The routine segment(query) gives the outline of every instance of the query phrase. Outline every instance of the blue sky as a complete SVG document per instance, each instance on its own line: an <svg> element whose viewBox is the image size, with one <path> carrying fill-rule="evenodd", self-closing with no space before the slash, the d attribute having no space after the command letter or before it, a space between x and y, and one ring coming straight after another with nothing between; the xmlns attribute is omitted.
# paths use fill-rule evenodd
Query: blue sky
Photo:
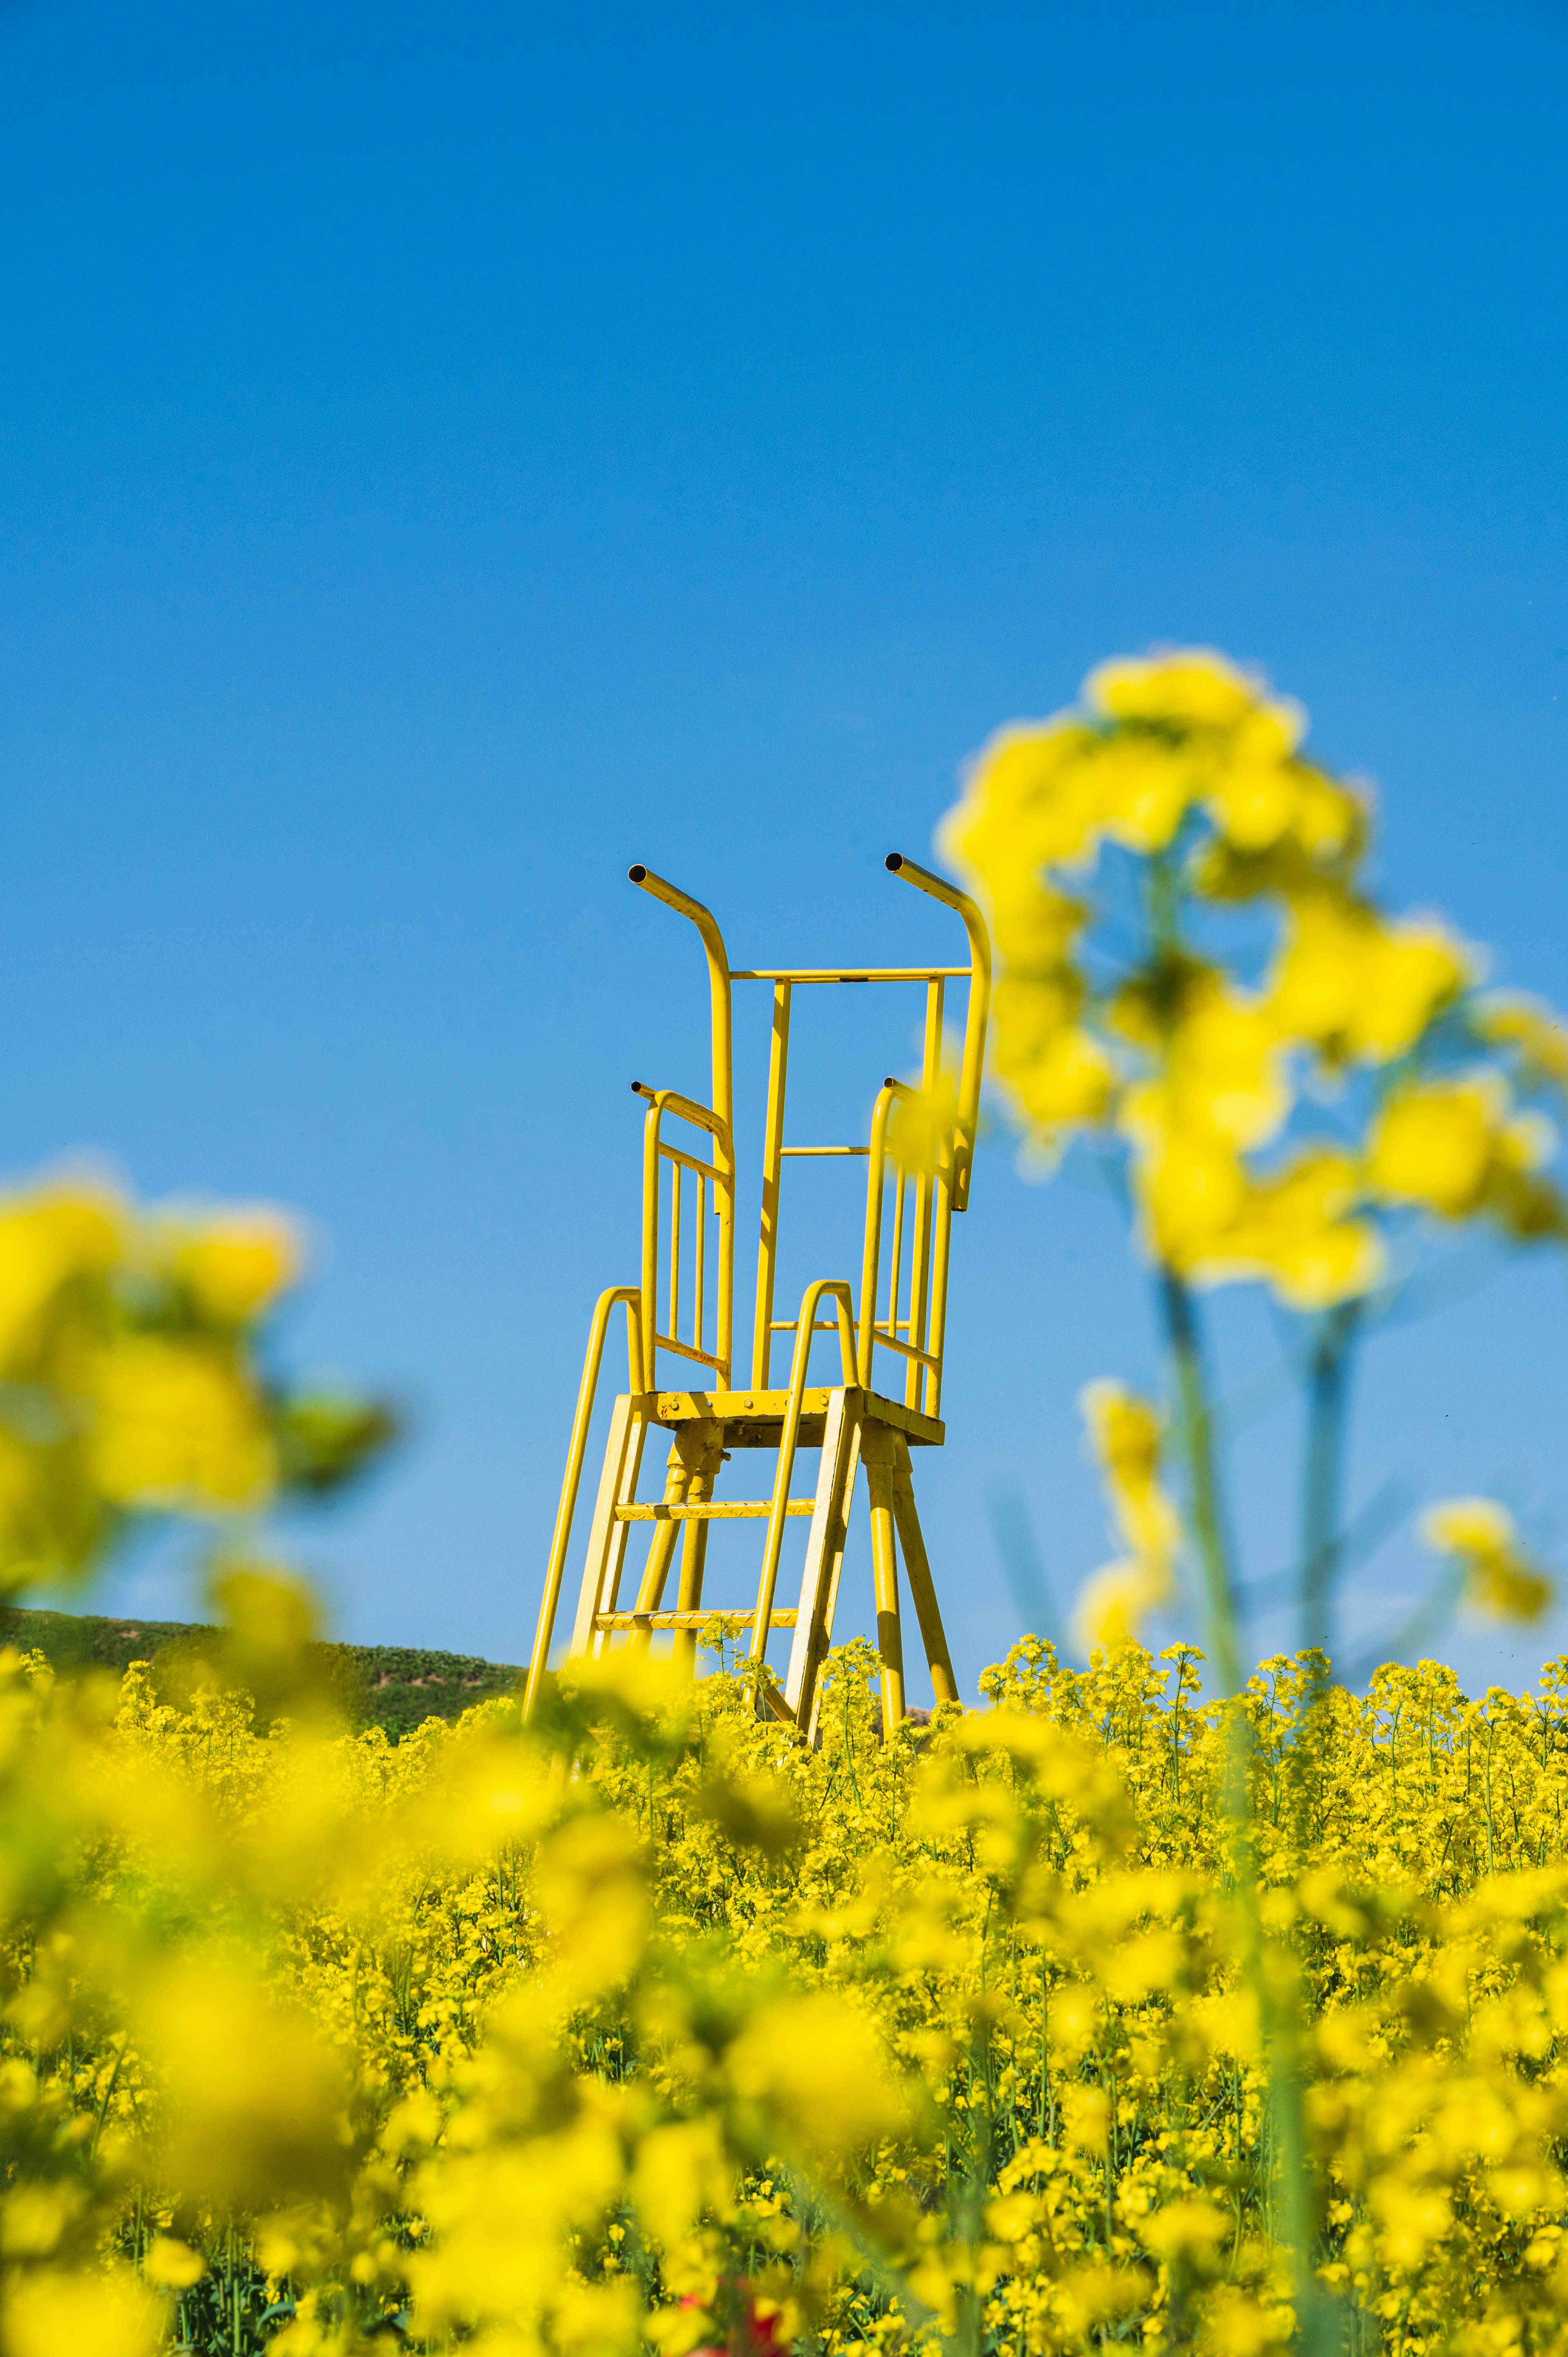
<svg viewBox="0 0 1568 2357"><path fill-rule="evenodd" d="M1004 718L1055 707L1104 652L1198 639L1261 662L1310 706L1321 752L1379 780L1388 891L1447 911L1509 978L1567 1001L1567 10L1524 0L1481 5L676 9L30 4L0 7L0 974L8 1015L0 1168L102 1149L144 1189L271 1195L300 1209L319 1238L318 1275L288 1335L296 1360L389 1384L413 1410L412 1441L367 1497L309 1536L342 1634L524 1656L589 1304L635 1267L636 1075L701 1082L700 969L674 924L623 881L639 858L710 900L741 963L946 954L942 921L881 873L886 848L924 853L963 758ZM1026 1503L1058 1602L1109 1550L1072 1402L1090 1375L1154 1376L1147 1313L1112 1208L1089 1187L1026 1185L1000 1142L983 1158L955 1264L947 1450L920 1466L929 1533L966 1680L1023 1626L986 1520L998 1491ZM1532 1260L1378 1351L1365 1382L1354 1493L1504 1488L1566 1570L1563 1268ZM1252 1573L1278 1568L1295 1426L1282 1408L1250 1435L1240 1517ZM909 1060L856 1017L823 1054L811 1109L855 1133L880 1074ZM1398 1623L1422 1571L1407 1528L1361 1574L1358 1643ZM1528 1680L1568 1616L1519 1639L1456 1638L1466 1677ZM180 1562L150 1555L103 1591L124 1609L188 1611L197 1591ZM1274 1347L1246 1309L1221 1319L1238 1374Z"/></svg>

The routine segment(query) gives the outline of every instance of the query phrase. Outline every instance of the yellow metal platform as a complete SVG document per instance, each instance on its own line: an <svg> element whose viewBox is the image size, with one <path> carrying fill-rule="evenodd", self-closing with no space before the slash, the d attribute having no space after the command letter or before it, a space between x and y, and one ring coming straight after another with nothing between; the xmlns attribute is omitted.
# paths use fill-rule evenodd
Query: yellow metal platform
<svg viewBox="0 0 1568 2357"><path fill-rule="evenodd" d="M956 1696L952 1669L915 1504L909 1451L944 1442L940 1406L951 1216L968 1206L990 990L990 947L979 909L952 886L893 854L887 868L957 913L967 928L967 966L733 971L711 912L643 867L629 878L695 924L708 957L713 1048L712 1104L633 1082L644 1101L641 1283L606 1290L594 1311L528 1683L530 1709L548 1666L609 1321L618 1307L627 1317L628 1386L615 1401L587 1541L572 1640L574 1655L669 1634L678 1660L694 1669L697 1633L713 1626L749 1631L749 1660L760 1666L775 1629L792 1633L781 1698L772 1681L756 1678L758 1701L811 1729L819 1674L832 1634L858 1468L866 1469L885 1727L893 1727L906 1710L898 1567L900 1550L935 1697ZM919 1083L882 1082L865 1145L803 1146L784 1144L791 997L797 986L913 983L925 987L925 1050ZM735 1200L731 992L734 982L771 983L773 1007L749 1389L734 1388ZM793 1320L773 1317L784 1162L847 1157L867 1161L867 1189L858 1298L846 1278L814 1278ZM706 1609L703 1593L710 1525L751 1520L766 1525L755 1603L746 1611ZM716 1498L721 1469L736 1451L775 1453L767 1496ZM786 1525L809 1521L799 1602L792 1610L775 1604ZM953 980L967 984L963 1051L956 1082L942 1071L944 992ZM656 1430L670 1439L661 1499L638 1499L646 1440ZM671 1390L658 1383L661 1354L709 1372L712 1389ZM649 1541L630 1609L619 1604L629 1539L646 1526ZM825 1340L838 1344L838 1384L811 1385L811 1354ZM773 1340L781 1332L794 1338L789 1387L770 1383ZM811 1495L790 1494L800 1449L822 1452ZM879 1351L899 1363L902 1399L874 1385ZM679 1538L680 1560L673 1609L663 1608ZM684 1129L692 1144L674 1143L665 1125Z"/></svg>

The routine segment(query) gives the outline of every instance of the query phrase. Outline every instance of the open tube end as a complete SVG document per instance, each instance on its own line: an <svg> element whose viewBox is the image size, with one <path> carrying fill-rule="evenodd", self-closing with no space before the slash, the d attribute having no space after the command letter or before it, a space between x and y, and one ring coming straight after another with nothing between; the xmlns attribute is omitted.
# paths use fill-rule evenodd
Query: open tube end
<svg viewBox="0 0 1568 2357"><path fill-rule="evenodd" d="M888 871L895 874L898 873L905 864L903 854L897 852L891 852L886 856L885 866Z"/></svg>
<svg viewBox="0 0 1568 2357"><path fill-rule="evenodd" d="M648 873L646 866L641 864L633 864L628 870L628 878L635 885L643 884Z"/></svg>

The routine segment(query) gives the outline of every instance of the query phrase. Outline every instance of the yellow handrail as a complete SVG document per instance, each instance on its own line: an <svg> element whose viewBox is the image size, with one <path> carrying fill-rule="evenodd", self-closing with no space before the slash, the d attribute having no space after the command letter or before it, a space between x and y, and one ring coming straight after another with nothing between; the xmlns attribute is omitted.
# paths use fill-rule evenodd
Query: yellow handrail
<svg viewBox="0 0 1568 2357"><path fill-rule="evenodd" d="M634 1081L632 1090L649 1103L644 1130L641 1284L643 1359L641 1390L657 1390L657 1352L661 1346L712 1368L727 1386L732 1363L731 1306L724 1289L725 1273L734 1267L734 1152L728 1124L717 1112L671 1090L654 1091ZM660 1203L659 1164L660 1154L698 1172L698 1276L693 1329L694 1347L659 1331L657 1305ZM704 1172L712 1181L718 1221L721 1283L714 1353L702 1349L703 1309L701 1239L703 1215L702 1199ZM666 1112L714 1138L714 1163L703 1166L661 1141L660 1125ZM671 1271L671 1308L679 1300L679 1180L677 1177L672 1228Z"/></svg>
<svg viewBox="0 0 1568 2357"><path fill-rule="evenodd" d="M733 1130L734 1117L731 978L727 953L720 928L707 907L639 863L628 870L629 881L693 922L703 941L710 981L713 1107L723 1126L726 1173L733 1207L734 1178ZM727 1368L733 1358L734 1236L732 1222L722 1251L717 1286L718 1351Z"/></svg>
<svg viewBox="0 0 1568 2357"><path fill-rule="evenodd" d="M634 1392L641 1386L641 1295L636 1287L611 1287L600 1295L593 1315L570 1440L566 1470L557 1512L545 1584L525 1692L524 1716L531 1714L547 1666L594 1405L609 1316L618 1303L626 1307L628 1320L628 1383Z"/></svg>
<svg viewBox="0 0 1568 2357"><path fill-rule="evenodd" d="M952 1210L962 1212L967 1207L978 1121L978 1113L992 982L992 955L988 931L978 903L958 888L896 852L886 856L886 869L958 913L964 922L971 947L972 973L958 1098L959 1137L955 1148L951 1189Z"/></svg>
<svg viewBox="0 0 1568 2357"><path fill-rule="evenodd" d="M799 1315L789 1394L779 1446L751 1646L752 1660L761 1663L767 1645L794 1466L818 1307L824 1295L832 1295L837 1303L843 1378L846 1386L854 1381L855 1368L853 1297L848 1284L841 1280L817 1279L806 1288Z"/></svg>

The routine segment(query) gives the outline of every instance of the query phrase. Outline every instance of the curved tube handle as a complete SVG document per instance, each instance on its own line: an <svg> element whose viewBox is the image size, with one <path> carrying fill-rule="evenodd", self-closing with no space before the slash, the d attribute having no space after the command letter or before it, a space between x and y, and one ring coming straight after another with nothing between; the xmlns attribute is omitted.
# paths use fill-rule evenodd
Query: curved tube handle
<svg viewBox="0 0 1568 2357"><path fill-rule="evenodd" d="M632 883L690 920L700 933L707 958L711 993L714 1109L728 1129L733 1125L733 1059L731 1028L730 971L725 945L717 921L704 905L639 863L630 866L627 875Z"/></svg>
<svg viewBox="0 0 1568 2357"><path fill-rule="evenodd" d="M992 950L983 914L972 898L896 851L886 856L886 868L961 916L969 937L972 974L958 1098L958 1127L951 1185L951 1209L961 1212L968 1207L992 985Z"/></svg>
<svg viewBox="0 0 1568 2357"><path fill-rule="evenodd" d="M718 923L705 906L639 863L628 868L628 880L694 924L704 945L710 982L713 1082L713 1109L722 1128L715 1132L715 1159L725 1174L732 1214L721 1233L717 1291L718 1351L727 1369L733 1362L734 1235L733 1201L735 1170L731 979L726 950ZM651 1340L645 1336L643 1348L651 1354Z"/></svg>

